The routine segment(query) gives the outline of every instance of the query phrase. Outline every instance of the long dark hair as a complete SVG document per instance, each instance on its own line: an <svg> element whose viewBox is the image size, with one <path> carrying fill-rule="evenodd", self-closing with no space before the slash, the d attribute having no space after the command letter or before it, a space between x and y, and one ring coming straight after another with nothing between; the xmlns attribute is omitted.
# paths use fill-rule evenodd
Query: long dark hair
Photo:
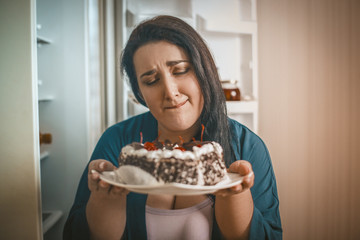
<svg viewBox="0 0 360 240"><path fill-rule="evenodd" d="M182 20L175 17L162 15L140 23L133 31L122 53L121 66L121 70L127 74L133 92L137 100L146 107L146 104L140 93L133 60L133 56L138 48L150 42L165 41L176 45L185 50L189 57L200 85L204 99L204 106L200 117L201 123L205 125L204 140L218 141L224 150L224 158L227 165L229 165L234 155L231 145L231 136L228 123L226 105L226 101L223 92L214 60L207 46L201 36L188 24Z"/></svg>

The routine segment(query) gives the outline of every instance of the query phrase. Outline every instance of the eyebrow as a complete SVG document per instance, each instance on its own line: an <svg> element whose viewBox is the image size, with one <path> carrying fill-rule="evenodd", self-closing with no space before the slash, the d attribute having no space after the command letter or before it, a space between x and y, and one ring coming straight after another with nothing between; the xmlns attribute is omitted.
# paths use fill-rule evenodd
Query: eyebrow
<svg viewBox="0 0 360 240"><path fill-rule="evenodd" d="M173 66L183 62L190 62L187 60L177 60L175 61L170 61L166 62L166 65L169 66Z"/></svg>
<svg viewBox="0 0 360 240"><path fill-rule="evenodd" d="M156 72L154 68L153 70L148 71L142 74L141 74L140 78L144 77L145 76L149 76L155 73Z"/></svg>
<svg viewBox="0 0 360 240"><path fill-rule="evenodd" d="M174 66L180 63L185 62L190 62L187 60L176 60L174 61L167 61L166 64L168 66ZM140 75L140 79L141 78L145 76L148 76L153 74L157 71L155 69L151 69L153 70L150 70Z"/></svg>

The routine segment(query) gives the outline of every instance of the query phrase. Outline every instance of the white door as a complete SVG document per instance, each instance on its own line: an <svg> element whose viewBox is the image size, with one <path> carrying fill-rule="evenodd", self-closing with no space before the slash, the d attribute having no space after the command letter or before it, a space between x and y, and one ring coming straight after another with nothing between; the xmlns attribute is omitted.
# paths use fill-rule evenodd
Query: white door
<svg viewBox="0 0 360 240"><path fill-rule="evenodd" d="M35 0L2 1L0 9L0 33L1 37L0 44L1 59L0 70L0 165L0 231L2 239L42 239L41 228L41 223L39 147L37 97L36 48L35 21Z"/></svg>

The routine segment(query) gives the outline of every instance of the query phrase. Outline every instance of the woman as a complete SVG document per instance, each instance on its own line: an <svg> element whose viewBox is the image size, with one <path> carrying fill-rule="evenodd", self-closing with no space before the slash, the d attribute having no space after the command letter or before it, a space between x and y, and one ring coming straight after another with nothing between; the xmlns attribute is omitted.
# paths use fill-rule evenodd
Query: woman
<svg viewBox="0 0 360 240"><path fill-rule="evenodd" d="M167 16L159 16L142 23L133 31L123 52L122 61L122 68L128 77L133 91L138 101L149 108L150 112L139 115L115 125L106 130L96 147L87 168L82 176L74 204L70 212L64 231L64 239L121 239L196 239L282 239L282 232L278 206L276 183L269 154L261 139L240 123L227 118L225 100L214 62L207 47L202 39L193 28L178 18ZM160 131L159 141L167 139L177 143L179 135L186 141L190 141L192 137L199 139L201 124L205 125L204 139L219 142L224 150L224 157L230 172L234 172L245 176L243 183L228 189L221 190L210 196L203 195L195 196L149 195L130 193L125 189L112 186L100 180L98 172L116 169L118 156L123 146L135 141L139 142L141 131L145 141L153 141ZM178 215L179 211L185 211L184 215ZM184 222L184 216L189 218Z"/></svg>

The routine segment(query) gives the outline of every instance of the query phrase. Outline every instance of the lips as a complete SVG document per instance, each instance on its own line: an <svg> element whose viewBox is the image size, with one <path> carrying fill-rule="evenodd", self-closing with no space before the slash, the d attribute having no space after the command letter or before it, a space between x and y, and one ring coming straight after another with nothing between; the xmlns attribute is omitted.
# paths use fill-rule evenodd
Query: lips
<svg viewBox="0 0 360 240"><path fill-rule="evenodd" d="M189 99L185 100L185 101L178 104L166 107L164 108L167 109L177 109L183 106L188 100Z"/></svg>

